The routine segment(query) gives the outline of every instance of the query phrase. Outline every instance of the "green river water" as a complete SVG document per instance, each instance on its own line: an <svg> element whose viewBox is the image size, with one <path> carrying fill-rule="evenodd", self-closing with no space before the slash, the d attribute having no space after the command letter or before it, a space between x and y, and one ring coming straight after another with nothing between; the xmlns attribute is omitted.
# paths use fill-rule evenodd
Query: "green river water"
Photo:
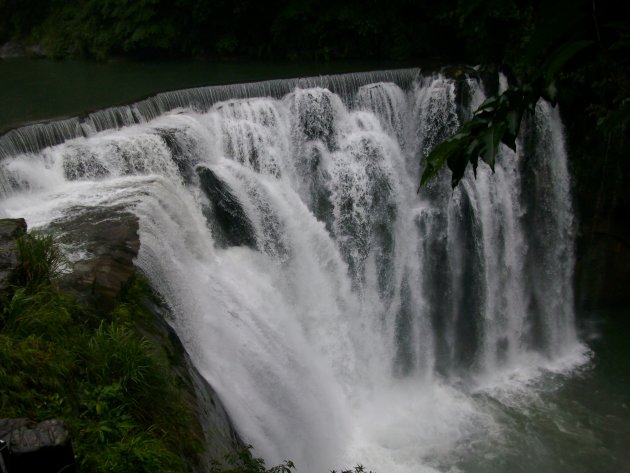
<svg viewBox="0 0 630 473"><path fill-rule="evenodd" d="M596 311L580 314L581 337L592 351L589 363L566 375L543 375L519 394L512 393L504 396L499 393L474 395L481 410L490 414L499 424L497 431L461 445L456 455L457 469L444 470L468 473L619 473L630 472L630 348L627 335L630 331L630 311ZM453 457L449 455L448 464L452 465Z"/></svg>
<svg viewBox="0 0 630 473"><path fill-rule="evenodd" d="M266 62L250 63L171 62L147 62L141 63L119 62L102 63L81 61L56 61L41 59L12 59L0 61L0 133L14 127L29 123L70 116L111 106L124 104L139 100L159 92L201 86L307 76L397 68L409 65L401 63L344 62L340 63L272 63Z"/></svg>

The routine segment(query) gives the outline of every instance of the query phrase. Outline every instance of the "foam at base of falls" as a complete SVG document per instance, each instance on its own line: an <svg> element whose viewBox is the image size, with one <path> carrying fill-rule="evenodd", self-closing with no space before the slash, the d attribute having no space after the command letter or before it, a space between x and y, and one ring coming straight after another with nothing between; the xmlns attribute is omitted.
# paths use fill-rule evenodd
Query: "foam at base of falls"
<svg viewBox="0 0 630 473"><path fill-rule="evenodd" d="M1 141L0 215L25 216L30 227L44 227L78 207L127 208L139 217L141 246L137 264L174 313L172 324L198 368L221 396L242 437L273 465L289 457L308 472L343 467L360 461L378 472L443 471L463 444L498 429L492 414L476 399L479 392L490 395L530 388L532 379L584 362L584 352L575 335L571 286L574 230L562 129L557 111L541 102L514 152L503 149L494 174L481 163L476 180L470 172L453 193L446 172L417 194L418 165L432 146L449 135L483 100L483 86L471 78L460 84L441 76L421 77L413 70L248 84L166 93L132 106L97 112L88 119L41 126L34 135L22 129ZM466 88L468 108L462 107L456 92Z"/></svg>

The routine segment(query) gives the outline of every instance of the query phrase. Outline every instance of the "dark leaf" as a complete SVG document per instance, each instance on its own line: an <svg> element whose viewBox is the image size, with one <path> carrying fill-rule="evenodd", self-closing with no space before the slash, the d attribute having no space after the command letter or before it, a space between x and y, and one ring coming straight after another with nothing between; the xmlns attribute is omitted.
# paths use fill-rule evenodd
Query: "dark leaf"
<svg viewBox="0 0 630 473"><path fill-rule="evenodd" d="M426 160L426 165L421 178L421 186L425 184L430 179L435 176L452 155L457 153L457 151L463 143L462 138L458 138L459 134L435 147L427 157Z"/></svg>
<svg viewBox="0 0 630 473"><path fill-rule="evenodd" d="M506 119L506 124L507 126L504 134L501 140L504 144L514 151L516 151L516 140L520 128L520 124L523 114L522 110L515 110L513 109L508 112Z"/></svg>
<svg viewBox="0 0 630 473"><path fill-rule="evenodd" d="M456 187L459 182L463 177L467 166L469 161L468 155L465 150L461 148L455 150L448 157L447 162L448 166L452 173L451 180L452 188Z"/></svg>

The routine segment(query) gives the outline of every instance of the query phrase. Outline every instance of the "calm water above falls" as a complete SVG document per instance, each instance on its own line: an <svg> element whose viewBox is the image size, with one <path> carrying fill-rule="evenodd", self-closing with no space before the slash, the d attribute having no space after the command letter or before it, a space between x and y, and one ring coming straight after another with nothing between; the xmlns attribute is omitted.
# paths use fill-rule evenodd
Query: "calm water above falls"
<svg viewBox="0 0 630 473"><path fill-rule="evenodd" d="M594 408L580 386L601 385L596 363L576 332L572 288L574 221L561 123L558 112L542 101L527 124L516 154L505 149L494 174L483 166L452 192L446 172L417 195L418 163L437 142L452 133L484 99L483 86L474 78L456 82L441 76L422 77L417 69L198 89L163 94L138 104L102 111L84 118L18 130L0 138L0 214L25 217L31 227L44 227L86 207L126 207L140 218L141 250L137 262L175 314L173 324L200 371L223 398L240 434L271 464L291 457L303 471L323 471L360 462L378 472L595 471L586 466L600 465L599 471L621 471L628 458L616 440L629 437L620 420L628 417L625 397L610 393L610 411Z"/></svg>
<svg viewBox="0 0 630 473"><path fill-rule="evenodd" d="M283 63L263 62L239 62L221 63L200 61L136 62L121 61L108 63L70 60L60 61L21 58L0 60L0 132L28 123L76 115L114 105L124 104L159 92L212 84L225 84L311 75L364 71L372 70L376 67L383 67L383 63L367 62L318 63L300 62ZM402 67L402 64L392 64L391 67Z"/></svg>

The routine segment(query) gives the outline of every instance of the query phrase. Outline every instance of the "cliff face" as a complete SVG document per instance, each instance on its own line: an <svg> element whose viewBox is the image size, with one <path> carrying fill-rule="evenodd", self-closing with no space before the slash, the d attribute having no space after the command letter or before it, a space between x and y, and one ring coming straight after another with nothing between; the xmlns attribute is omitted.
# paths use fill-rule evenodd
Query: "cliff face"
<svg viewBox="0 0 630 473"><path fill-rule="evenodd" d="M98 316L112 310L138 275L133 262L139 250L138 223L135 216L122 210L105 211L97 209L77 209L73 213L55 222L48 228L55 236L57 242L69 255L65 271L58 282L60 289L70 293L91 312ZM221 462L226 454L242 448L242 444L218 396L192 365L188 355L178 338L166 321L171 317L168 309L148 287L143 302L149 317L132 321L139 332L163 350L176 383L183 391L184 403L195 413L197 422L190 426L192 437L200 440L203 450L197 458L185 458L191 471L208 471L212 459ZM11 285L19 263L18 238L26 234L26 222L22 219L0 219L0 290L5 297L10 297ZM190 450L182 445L181 456L189 456Z"/></svg>

